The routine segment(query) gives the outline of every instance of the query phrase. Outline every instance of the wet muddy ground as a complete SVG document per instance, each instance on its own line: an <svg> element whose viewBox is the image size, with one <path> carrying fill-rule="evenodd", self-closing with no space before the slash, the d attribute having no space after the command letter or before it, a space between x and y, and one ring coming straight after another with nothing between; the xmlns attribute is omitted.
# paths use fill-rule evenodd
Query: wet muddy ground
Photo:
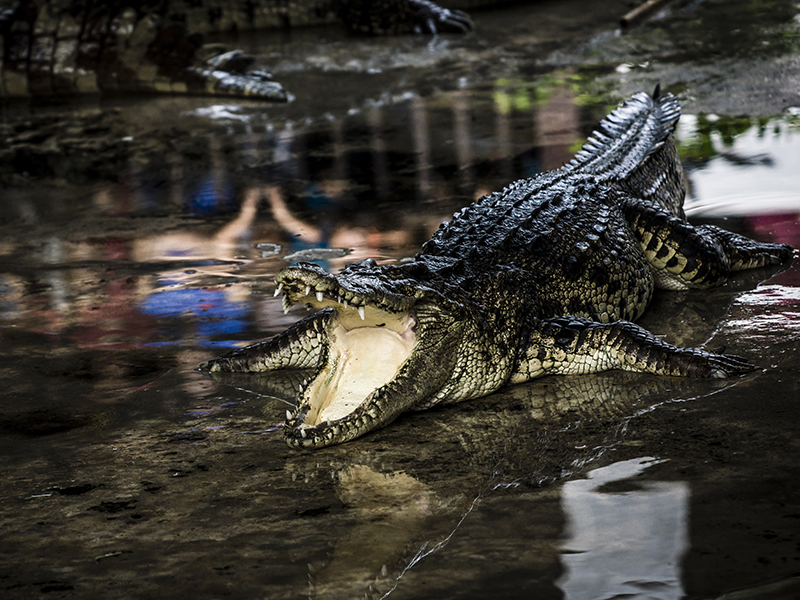
<svg viewBox="0 0 800 600"><path fill-rule="evenodd" d="M333 27L287 34L247 35L230 42L253 53L296 97L286 106L204 98L93 98L56 104L14 104L0 108L0 401L0 590L4 598L208 597L261 598L720 598L794 598L800 596L800 521L797 348L800 337L800 272L797 265L742 275L712 292L659 293L641 324L675 344L719 348L750 358L763 369L724 383L617 373L545 379L453 407L406 415L387 428L348 444L312 453L291 451L279 431L293 380L250 377L212 379L194 370L202 360L282 330L304 314L297 308L284 315L273 294L273 273L293 260L312 259L331 269L370 255L389 262L412 255L444 218L479 195L566 161L611 105L658 82L681 97L685 111L677 136L691 188L686 210L692 219L800 247L800 11L794 2L677 2L641 25L622 33L616 23L630 3L565 0L474 13L479 27L467 37L355 40Z"/></svg>

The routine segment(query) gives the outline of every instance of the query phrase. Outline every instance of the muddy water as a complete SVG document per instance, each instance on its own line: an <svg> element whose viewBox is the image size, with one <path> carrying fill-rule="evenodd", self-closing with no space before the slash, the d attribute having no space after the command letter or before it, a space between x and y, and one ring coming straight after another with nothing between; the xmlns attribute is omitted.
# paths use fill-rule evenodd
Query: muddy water
<svg viewBox="0 0 800 600"><path fill-rule="evenodd" d="M707 59L687 54L686 35L700 36L697 20L716 18L697 45L705 51L728 47L745 73L754 63L717 39L723 17L746 29L754 18L750 3L688 4L623 37L613 30L627 3L558 2L484 13L479 31L469 38L350 40L333 28L271 40L239 39L298 96L286 107L195 98L90 100L62 105L5 107L0 172L0 468L0 588L4 597L471 598L712 598L737 589L749 597L794 598L799 590L797 347L800 336L800 272L797 265L738 276L724 287L704 293L662 293L656 298L642 325L675 344L725 348L757 362L764 370L725 383L614 373L542 380L455 407L414 414L353 443L312 453L290 451L279 430L294 380L250 377L211 379L194 370L206 358L282 330L305 313L296 307L285 316L272 294L274 272L295 260L314 260L331 270L370 255L388 263L412 255L444 218L482 193L563 163L626 87L672 77L679 62L685 81L672 84L688 106L677 135L690 184L687 212L693 220L800 247L798 177L800 127L791 105L768 112L741 89L721 103L693 92L713 86ZM792 17L778 13L744 38L780 65L795 59L759 42L786 36ZM664 42L660 63L642 67L657 52L646 42L655 36ZM789 104L795 89L781 89Z"/></svg>

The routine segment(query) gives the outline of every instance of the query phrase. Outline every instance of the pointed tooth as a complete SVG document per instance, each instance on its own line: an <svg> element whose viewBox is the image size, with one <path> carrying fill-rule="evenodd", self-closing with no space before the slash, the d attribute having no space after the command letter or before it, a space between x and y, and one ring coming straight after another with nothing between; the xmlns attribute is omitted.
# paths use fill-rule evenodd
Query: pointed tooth
<svg viewBox="0 0 800 600"><path fill-rule="evenodd" d="M310 295L311 287L310 285L306 285L305 288L305 294L306 296Z"/></svg>
<svg viewBox="0 0 800 600"><path fill-rule="evenodd" d="M358 313L362 321L365 320L365 307L363 306L359 306L358 309Z"/></svg>
<svg viewBox="0 0 800 600"><path fill-rule="evenodd" d="M301 437L305 439L307 436L307 434L305 428L301 428L300 431L300 433Z"/></svg>
<svg viewBox="0 0 800 600"><path fill-rule="evenodd" d="M327 427L330 427L331 425L331 420L328 418L325 423Z"/></svg>
<svg viewBox="0 0 800 600"><path fill-rule="evenodd" d="M277 297L282 292L283 288L283 284L281 282L276 288L275 292L274 293L274 297Z"/></svg>
<svg viewBox="0 0 800 600"><path fill-rule="evenodd" d="M286 412L286 420L289 421L292 419L292 415L290 411L288 409Z"/></svg>
<svg viewBox="0 0 800 600"><path fill-rule="evenodd" d="M316 292L316 297L318 302L322 302L323 298L323 292L319 291Z"/></svg>
<svg viewBox="0 0 800 600"><path fill-rule="evenodd" d="M342 296L340 295L338 296L337 297L337 302L341 304L342 302Z"/></svg>
<svg viewBox="0 0 800 600"><path fill-rule="evenodd" d="M348 307L348 302L346 298L343 302L343 305L345 309Z"/></svg>

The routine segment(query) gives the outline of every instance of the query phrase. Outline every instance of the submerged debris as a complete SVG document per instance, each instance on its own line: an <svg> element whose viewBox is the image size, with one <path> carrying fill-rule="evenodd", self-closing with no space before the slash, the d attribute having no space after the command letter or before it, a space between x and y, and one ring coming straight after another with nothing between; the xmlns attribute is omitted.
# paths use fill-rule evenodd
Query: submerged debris
<svg viewBox="0 0 800 600"><path fill-rule="evenodd" d="M291 262L306 260L326 260L343 257L351 253L352 249L338 248L307 248L284 256L284 260Z"/></svg>

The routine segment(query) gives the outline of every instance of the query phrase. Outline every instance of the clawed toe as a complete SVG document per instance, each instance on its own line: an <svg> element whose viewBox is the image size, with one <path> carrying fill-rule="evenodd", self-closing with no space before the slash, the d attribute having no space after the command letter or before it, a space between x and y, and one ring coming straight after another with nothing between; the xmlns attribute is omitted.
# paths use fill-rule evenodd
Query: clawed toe
<svg viewBox="0 0 800 600"><path fill-rule="evenodd" d="M718 355L711 355L709 362L710 369L712 378L727 378L751 372L757 368L757 367L742 357L735 355L722 354Z"/></svg>
<svg viewBox="0 0 800 600"><path fill-rule="evenodd" d="M474 28L474 23L468 14L460 10L454 9L446 9L433 4L427 4L417 13L418 26L418 30L422 32L434 35L441 32L458 33L466 33L470 31Z"/></svg>
<svg viewBox="0 0 800 600"><path fill-rule="evenodd" d="M440 16L440 29L443 30L458 33L466 33L474 29L474 23L468 14L459 10L445 10L443 15Z"/></svg>

